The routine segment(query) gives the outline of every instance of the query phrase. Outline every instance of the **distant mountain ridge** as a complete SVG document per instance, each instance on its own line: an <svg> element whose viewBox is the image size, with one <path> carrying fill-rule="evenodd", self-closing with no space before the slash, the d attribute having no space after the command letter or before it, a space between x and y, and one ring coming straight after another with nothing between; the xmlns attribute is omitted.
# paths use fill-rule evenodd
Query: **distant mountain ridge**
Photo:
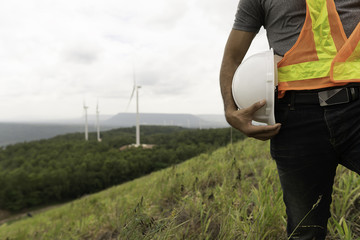
<svg viewBox="0 0 360 240"><path fill-rule="evenodd" d="M84 119L78 118L80 119L57 120L42 122L34 122L30 123L26 122L20 123L0 122L0 146L4 146L21 142L37 140L50 138L59 135L76 132L84 132ZM188 128L218 128L229 127L223 115L203 115L181 114L146 113L140 113L140 125L151 125L178 126ZM130 127L136 125L136 113L120 113L113 116L107 115L100 116L100 127L101 131L109 130L115 128ZM88 118L89 128L89 132L96 132L96 115L89 115Z"/></svg>
<svg viewBox="0 0 360 240"><path fill-rule="evenodd" d="M152 113L140 113L140 125L163 125L178 126L190 128L211 128L226 127L228 126L226 122L224 116L221 122L221 115L198 115L200 116L189 114L174 114ZM119 126L123 127L134 126L136 121L136 113L120 113L103 122L104 125Z"/></svg>

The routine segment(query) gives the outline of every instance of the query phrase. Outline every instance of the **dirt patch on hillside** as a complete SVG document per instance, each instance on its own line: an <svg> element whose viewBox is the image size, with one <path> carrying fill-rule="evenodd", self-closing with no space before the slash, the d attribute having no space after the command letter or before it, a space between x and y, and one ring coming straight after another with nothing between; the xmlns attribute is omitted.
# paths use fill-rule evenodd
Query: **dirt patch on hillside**
<svg viewBox="0 0 360 240"><path fill-rule="evenodd" d="M0 208L0 221L2 221L4 219L9 218L7 217L11 216L11 213L9 211L1 210Z"/></svg>
<svg viewBox="0 0 360 240"><path fill-rule="evenodd" d="M8 212L10 211L0 210L0 225L2 225L4 223L11 221L19 220L23 218L26 218L31 217L42 212L43 212L63 205L67 203L59 203L61 204L56 204L44 207L40 207L35 209L27 210L26 209L20 212L14 213Z"/></svg>

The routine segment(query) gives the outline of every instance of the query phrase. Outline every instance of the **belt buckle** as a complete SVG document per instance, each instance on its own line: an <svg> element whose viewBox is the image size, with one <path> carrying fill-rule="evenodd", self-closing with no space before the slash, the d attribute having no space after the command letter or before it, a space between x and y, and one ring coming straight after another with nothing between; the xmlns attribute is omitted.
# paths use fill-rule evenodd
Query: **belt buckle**
<svg viewBox="0 0 360 240"><path fill-rule="evenodd" d="M329 106L341 104L350 102L351 97L350 99L348 88L337 88L339 89L334 89L318 92L318 96L320 104L320 106ZM352 90L350 89L349 89L350 91Z"/></svg>

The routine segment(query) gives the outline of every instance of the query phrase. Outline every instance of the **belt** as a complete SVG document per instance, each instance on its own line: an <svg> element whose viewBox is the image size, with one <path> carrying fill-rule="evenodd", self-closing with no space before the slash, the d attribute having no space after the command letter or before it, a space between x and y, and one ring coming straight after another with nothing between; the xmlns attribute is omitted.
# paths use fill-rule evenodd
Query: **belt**
<svg viewBox="0 0 360 240"><path fill-rule="evenodd" d="M296 104L303 104L307 105L311 104L323 106L329 106L347 103L354 101L359 99L360 86L354 86L352 87L348 87L336 88L325 90L321 89L308 91L304 90L299 91L293 90L287 91L284 97L278 100L279 103L287 103L292 107Z"/></svg>

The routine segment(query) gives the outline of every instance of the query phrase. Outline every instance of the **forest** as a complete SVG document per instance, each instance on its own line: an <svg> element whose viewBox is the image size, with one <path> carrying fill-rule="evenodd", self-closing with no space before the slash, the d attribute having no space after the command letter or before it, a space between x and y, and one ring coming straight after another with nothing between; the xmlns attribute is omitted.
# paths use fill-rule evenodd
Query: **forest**
<svg viewBox="0 0 360 240"><path fill-rule="evenodd" d="M111 130L101 133L102 142L96 142L96 133L89 133L89 141L85 141L83 133L75 133L58 136L51 139L20 143L0 148L0 209L7 210L15 212L24 209L67 201L119 184L184 161L201 153L210 152L233 141L237 141L246 138L239 131L233 131L229 128L209 129L189 129L178 127L152 126L141 126L141 142L156 145L152 149L138 148L130 148L120 151L121 147L135 142L135 128L123 128Z"/></svg>

